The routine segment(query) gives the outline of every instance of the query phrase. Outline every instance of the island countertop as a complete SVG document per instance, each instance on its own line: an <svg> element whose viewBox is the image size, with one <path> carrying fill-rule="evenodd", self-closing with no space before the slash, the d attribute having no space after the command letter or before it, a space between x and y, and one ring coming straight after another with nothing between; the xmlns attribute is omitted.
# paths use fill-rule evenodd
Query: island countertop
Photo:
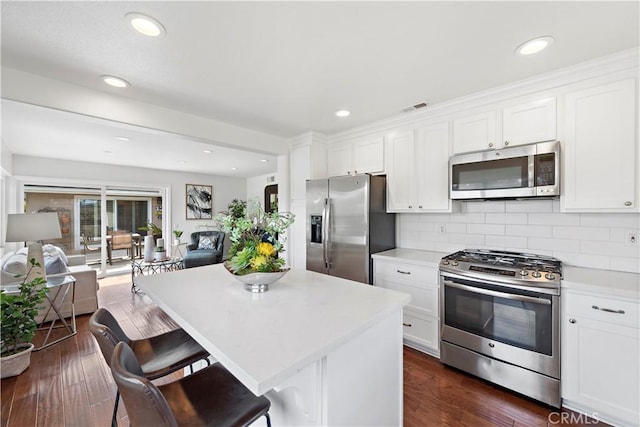
<svg viewBox="0 0 640 427"><path fill-rule="evenodd" d="M242 285L227 272L221 264L138 277L136 283L146 294L256 395L261 395L275 387L302 368L322 357L404 306L410 301L410 295L300 269L293 269L279 281L271 285L267 293L253 294L244 290Z"/></svg>

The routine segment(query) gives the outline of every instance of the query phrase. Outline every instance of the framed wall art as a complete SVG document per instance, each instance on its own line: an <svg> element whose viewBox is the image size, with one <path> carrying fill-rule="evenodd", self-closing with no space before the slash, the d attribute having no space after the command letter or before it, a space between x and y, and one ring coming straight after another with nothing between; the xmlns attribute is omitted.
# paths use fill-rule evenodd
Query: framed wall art
<svg viewBox="0 0 640 427"><path fill-rule="evenodd" d="M186 220L212 219L213 215L212 196L212 186L208 185L186 184Z"/></svg>

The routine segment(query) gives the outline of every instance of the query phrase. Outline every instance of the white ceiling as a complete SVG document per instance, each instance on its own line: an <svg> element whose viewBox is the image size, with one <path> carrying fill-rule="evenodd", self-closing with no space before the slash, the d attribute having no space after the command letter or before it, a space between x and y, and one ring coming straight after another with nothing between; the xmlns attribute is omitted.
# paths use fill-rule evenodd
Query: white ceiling
<svg viewBox="0 0 640 427"><path fill-rule="evenodd" d="M330 134L400 113L402 108L422 102L435 104L612 53L639 46L639 2L586 1L494 2L473 1L353 2L1 2L2 66L161 106L288 138L312 130ZM37 141L51 141L80 149L93 134L104 135L106 131L90 127L87 118L63 119L60 114L3 103L3 142L20 155L47 152ZM167 159L152 159L155 166L175 170L176 160L189 154L184 147L193 145L194 154L185 159L185 170L201 161L201 145L207 143L160 137L159 132L151 132L152 139L140 136L144 143L130 142L146 154L149 147L167 143L175 147ZM130 29L124 18L126 12L146 13L162 22L168 33L162 38L147 38ZM540 35L552 35L557 41L541 54L524 57L513 53L518 44ZM119 75L133 84L123 91L107 87L97 78L104 74ZM255 175L276 170L274 161L245 173ZM334 116L336 109L351 109L351 117L340 119ZM109 157L93 153L92 159L106 162ZM113 141L103 140L100 146L113 146ZM90 134L79 135L81 127Z"/></svg>

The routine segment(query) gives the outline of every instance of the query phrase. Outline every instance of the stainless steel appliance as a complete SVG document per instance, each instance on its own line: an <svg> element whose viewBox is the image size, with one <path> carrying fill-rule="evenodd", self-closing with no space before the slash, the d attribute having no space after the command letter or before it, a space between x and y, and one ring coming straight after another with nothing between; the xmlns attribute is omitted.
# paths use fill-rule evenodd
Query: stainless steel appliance
<svg viewBox="0 0 640 427"><path fill-rule="evenodd" d="M447 364L556 407L561 406L560 385L559 297L562 272L561 262L555 258L530 254L481 250L465 250L443 257L440 262L441 346L441 361Z"/></svg>
<svg viewBox="0 0 640 427"><path fill-rule="evenodd" d="M334 177L327 180L311 180L306 183L307 205L306 213L307 241L306 246L307 258L306 263L307 269L364 283L372 284L372 265L371 254L395 247L395 214L386 214L386 176L357 175Z"/></svg>
<svg viewBox="0 0 640 427"><path fill-rule="evenodd" d="M488 150L458 154L451 157L449 163L451 189L450 193L451 199L482 199L507 198L552 197L559 196L560 192L559 180L560 176L560 143L556 141L548 141L493 150Z"/></svg>

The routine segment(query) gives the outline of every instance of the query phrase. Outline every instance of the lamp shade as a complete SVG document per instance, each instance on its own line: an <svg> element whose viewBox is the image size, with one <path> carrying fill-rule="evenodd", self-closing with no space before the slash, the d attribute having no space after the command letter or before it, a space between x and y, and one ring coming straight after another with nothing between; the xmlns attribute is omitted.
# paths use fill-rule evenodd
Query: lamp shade
<svg viewBox="0 0 640 427"><path fill-rule="evenodd" d="M37 213L9 214L7 219L6 234L6 242L31 242L40 240L61 238L61 234L57 212L46 212L44 213Z"/></svg>

